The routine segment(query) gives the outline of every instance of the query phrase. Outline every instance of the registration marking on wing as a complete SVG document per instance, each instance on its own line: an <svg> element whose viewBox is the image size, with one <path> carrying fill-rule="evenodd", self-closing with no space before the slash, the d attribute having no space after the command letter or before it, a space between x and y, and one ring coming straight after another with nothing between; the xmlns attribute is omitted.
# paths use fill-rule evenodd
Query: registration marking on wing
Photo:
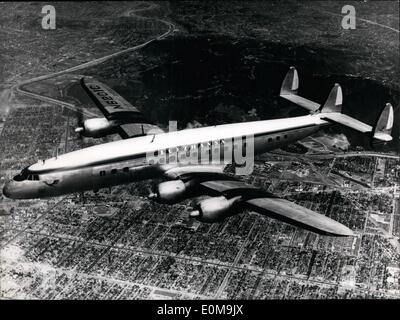
<svg viewBox="0 0 400 320"><path fill-rule="evenodd" d="M104 84L94 79L85 77L81 79L82 86L89 95L94 101L98 107L99 107L106 117L108 117L117 112L124 112L135 113L140 114L140 111L123 98L117 93L113 90Z"/></svg>

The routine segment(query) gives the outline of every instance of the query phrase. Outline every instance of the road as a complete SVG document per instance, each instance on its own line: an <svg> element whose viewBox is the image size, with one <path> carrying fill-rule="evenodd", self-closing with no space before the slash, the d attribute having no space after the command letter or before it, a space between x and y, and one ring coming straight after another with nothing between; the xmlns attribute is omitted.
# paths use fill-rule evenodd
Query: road
<svg viewBox="0 0 400 320"><path fill-rule="evenodd" d="M361 151L357 152L349 151L350 152L336 153L323 153L319 154L315 153L311 154L305 154L304 157L312 159L323 159L342 158L349 157L362 156L367 157L365 156L376 157L385 158L389 159L400 160L400 156L398 155L391 154L387 153L382 153L370 151ZM281 154L272 152L270 152L280 156L285 156L285 154ZM287 154L290 156L299 156L296 154Z"/></svg>
<svg viewBox="0 0 400 320"><path fill-rule="evenodd" d="M126 53L138 50L148 45L154 41L164 39L174 32L175 28L174 24L166 20L158 18L151 18L137 15L137 13L154 9L160 6L150 2L148 7L139 9L133 9L126 13L127 16L133 17L144 20L154 20L165 24L168 28L168 30L162 34L155 37L141 44L98 58L92 60L82 64L59 71L29 79L18 83L11 88L18 93L47 102L66 107L70 109L76 110L76 106L72 104L25 90L22 86L62 75L68 73L73 72L97 65L116 57Z"/></svg>
<svg viewBox="0 0 400 320"><path fill-rule="evenodd" d="M355 19L359 21L362 21L369 24L377 26L383 28L393 31L397 33L400 33L400 30L374 21L368 19L360 18L356 16ZM343 17L345 15L338 13L336 13L324 10L319 11L334 16L336 16Z"/></svg>

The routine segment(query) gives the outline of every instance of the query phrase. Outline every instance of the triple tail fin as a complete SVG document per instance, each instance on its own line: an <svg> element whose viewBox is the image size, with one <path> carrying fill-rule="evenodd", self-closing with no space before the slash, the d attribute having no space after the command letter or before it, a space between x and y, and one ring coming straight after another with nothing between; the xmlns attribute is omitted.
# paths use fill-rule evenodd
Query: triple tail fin
<svg viewBox="0 0 400 320"><path fill-rule="evenodd" d="M288 95L292 94L297 95L297 91L299 86L299 80L297 71L295 67L291 66L284 79L281 88L280 95Z"/></svg>
<svg viewBox="0 0 400 320"><path fill-rule="evenodd" d="M343 97L341 86L337 83L336 82L330 93L324 105L320 108L321 113L331 113L335 112L337 113L341 113L342 109Z"/></svg>
<svg viewBox="0 0 400 320"><path fill-rule="evenodd" d="M342 113L343 94L340 85L336 83L332 89L325 103L321 106L317 103L302 97L297 94L297 92L299 85L299 80L297 71L292 65L286 75L282 84L280 92L280 96L304 108L309 110L311 114L318 113L319 118L324 120L341 124L363 133L371 133L373 138L382 142L392 141L391 132L393 125L394 114L392 105L388 102L383 109L374 127Z"/></svg>
<svg viewBox="0 0 400 320"><path fill-rule="evenodd" d="M319 104L307 99L302 97L297 94L297 92L299 85L299 80L297 70L292 66L289 70L284 79L281 87L280 94L281 97L294 103L308 110L312 113L316 112L320 108Z"/></svg>
<svg viewBox="0 0 400 320"><path fill-rule="evenodd" d="M394 119L394 114L393 107L390 103L386 103L385 107L382 110L375 124L373 131L373 139L375 139L382 142L388 142L392 140L391 132L393 127Z"/></svg>
<svg viewBox="0 0 400 320"><path fill-rule="evenodd" d="M321 108L319 118L326 120L335 122L346 126L363 133L371 132L372 134L373 142L388 142L392 140L391 132L392 130L394 119L394 114L392 105L389 103L382 109L374 127L373 127L354 118L342 113L342 107L343 97L341 88L339 84L335 84L328 97L325 103Z"/></svg>

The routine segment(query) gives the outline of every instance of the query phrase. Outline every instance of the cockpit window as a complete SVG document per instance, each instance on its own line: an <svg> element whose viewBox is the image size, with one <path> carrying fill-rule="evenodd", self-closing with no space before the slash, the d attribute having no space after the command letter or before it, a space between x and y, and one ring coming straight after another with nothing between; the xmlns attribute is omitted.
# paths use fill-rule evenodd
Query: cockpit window
<svg viewBox="0 0 400 320"><path fill-rule="evenodd" d="M28 175L28 169L27 167L25 168L17 175L12 179L15 181L23 181L27 179Z"/></svg>
<svg viewBox="0 0 400 320"><path fill-rule="evenodd" d="M17 175L12 179L15 181L23 181L28 180L33 181L37 181L39 180L39 176L36 174L31 173L28 169L28 167L26 167Z"/></svg>

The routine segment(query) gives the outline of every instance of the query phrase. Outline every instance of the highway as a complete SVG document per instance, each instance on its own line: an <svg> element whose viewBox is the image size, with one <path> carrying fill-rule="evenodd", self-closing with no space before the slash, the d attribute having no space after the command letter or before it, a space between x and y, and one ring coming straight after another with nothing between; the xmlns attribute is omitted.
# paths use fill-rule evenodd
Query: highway
<svg viewBox="0 0 400 320"><path fill-rule="evenodd" d="M400 160L400 155L391 154L387 153L382 153L370 151L360 151L356 152L350 151L351 152L335 153L331 153L319 154L315 153L311 154L307 154L303 155L304 157L312 159L323 159L342 158L349 157L366 156L377 157L391 159ZM281 154L275 153L280 156L284 156L286 155ZM295 156L295 154L292 155Z"/></svg>
<svg viewBox="0 0 400 320"><path fill-rule="evenodd" d="M154 20L165 24L168 28L168 30L162 34L155 37L141 44L98 58L92 60L60 71L36 77L20 82L12 87L12 90L18 93L47 102L66 107L70 109L76 110L76 105L62 101L39 94L27 91L22 87L25 85L44 80L72 72L80 70L100 64L113 58L129 52L138 50L148 45L154 41L164 39L173 33L175 29L175 25L172 23L166 20L158 18L151 18L138 15L137 13L154 9L160 6L154 3L148 3L149 7L138 9L133 9L126 13L127 16L133 17L144 20Z"/></svg>

